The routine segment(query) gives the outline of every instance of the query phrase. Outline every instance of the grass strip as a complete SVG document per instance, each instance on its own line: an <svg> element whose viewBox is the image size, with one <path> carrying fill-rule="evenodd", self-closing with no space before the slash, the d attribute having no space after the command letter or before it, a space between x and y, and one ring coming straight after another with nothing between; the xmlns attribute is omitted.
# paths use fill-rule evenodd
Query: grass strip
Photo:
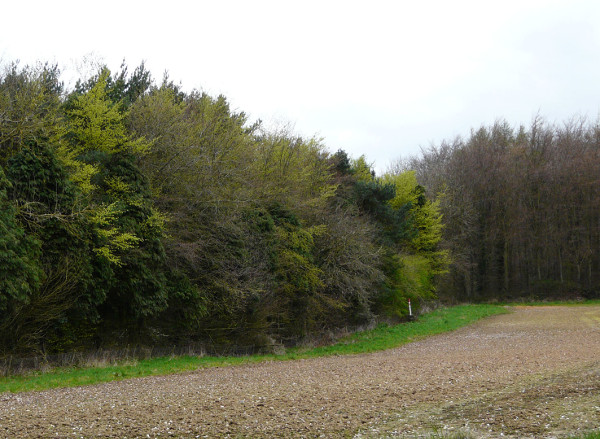
<svg viewBox="0 0 600 439"><path fill-rule="evenodd" d="M486 317L509 312L506 307L495 305L462 305L439 309L420 316L418 320L408 323L393 325L382 324L371 330L359 332L344 338L334 345L320 347L308 349L304 348L298 348L290 349L286 355L295 358L306 358L335 355L366 353L384 350L397 347L404 344L442 333L452 331Z"/></svg>
<svg viewBox="0 0 600 439"><path fill-rule="evenodd" d="M446 432L438 433L436 432L427 437L427 439L475 439L475 436L469 433L455 432ZM564 439L600 439L600 432L592 432L587 434L575 436L570 436Z"/></svg>
<svg viewBox="0 0 600 439"><path fill-rule="evenodd" d="M511 302L502 302L498 303L499 305L510 306L595 306L600 305L600 299L591 299L587 300L575 300L553 301L533 301Z"/></svg>
<svg viewBox="0 0 600 439"><path fill-rule="evenodd" d="M138 377L162 375L191 371L203 368L228 366L268 361L279 361L327 356L366 353L393 348L434 335L452 331L486 317L509 312L505 306L484 304L485 305L463 305L439 309L422 315L414 322L392 325L382 324L373 329L356 333L342 339L333 345L313 348L291 348L284 354L257 355L236 357L186 356L156 358L108 366L97 367L57 368L44 372L36 372L32 374L0 377L0 392L18 392L44 390L54 388L89 385Z"/></svg>
<svg viewBox="0 0 600 439"><path fill-rule="evenodd" d="M570 437L569 439L600 439L600 431L596 431L598 432L591 432L583 435L575 436Z"/></svg>

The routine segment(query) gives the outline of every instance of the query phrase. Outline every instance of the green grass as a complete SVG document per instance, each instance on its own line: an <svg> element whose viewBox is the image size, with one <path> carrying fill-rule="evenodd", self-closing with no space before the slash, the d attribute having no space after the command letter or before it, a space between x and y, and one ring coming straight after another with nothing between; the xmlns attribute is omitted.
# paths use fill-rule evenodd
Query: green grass
<svg viewBox="0 0 600 439"><path fill-rule="evenodd" d="M489 316L509 312L505 307L498 305L462 305L448 308L442 308L420 316L417 321L395 325L382 324L372 330L360 332L344 338L334 345L314 348L293 348L281 355L257 355L238 357L203 357L189 356L156 358L103 367L75 368L58 368L45 372L5 377L0 377L0 392L20 392L94 384L137 377L178 373L210 367L219 367L267 361L279 361L335 355L355 354L373 352L392 348L430 336L457 329Z"/></svg>
<svg viewBox="0 0 600 439"><path fill-rule="evenodd" d="M451 432L447 433L433 433L427 438L430 439L473 439L473 436L468 433L454 432Z"/></svg>
<svg viewBox="0 0 600 439"><path fill-rule="evenodd" d="M414 322L390 326L385 324L380 325L372 330L356 333L339 341L335 345L306 349L298 348L290 350L286 355L294 358L299 357L303 358L320 356L365 353L389 349L430 336L454 330L489 316L508 312L507 308L496 305L461 305L448 308L444 308L422 315Z"/></svg>
<svg viewBox="0 0 600 439"><path fill-rule="evenodd" d="M443 432L441 433L436 432L427 437L427 439L471 439L475 437L469 433L457 432L453 432L447 433ZM570 436L565 439L600 439L600 432L590 432L590 433L574 436ZM411 438L408 435L407 438Z"/></svg>
<svg viewBox="0 0 600 439"><path fill-rule="evenodd" d="M500 305L511 306L591 306L600 305L600 299L595 299L593 300L586 300L580 301L576 300L554 301L534 301L512 302L500 303Z"/></svg>
<svg viewBox="0 0 600 439"><path fill-rule="evenodd" d="M600 439L600 431L596 431L598 432L592 432L585 434L576 436L572 436L568 439Z"/></svg>

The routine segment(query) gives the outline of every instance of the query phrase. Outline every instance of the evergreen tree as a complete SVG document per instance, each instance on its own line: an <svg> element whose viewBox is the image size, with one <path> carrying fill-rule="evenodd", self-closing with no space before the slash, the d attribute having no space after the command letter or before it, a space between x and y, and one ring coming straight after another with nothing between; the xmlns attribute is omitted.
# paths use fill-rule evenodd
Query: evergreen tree
<svg viewBox="0 0 600 439"><path fill-rule="evenodd" d="M7 192L12 189L12 185L0 165L0 328L4 328L13 312L15 307L27 304L34 293L39 289L42 279L42 271L39 265L40 250L41 242L32 237L27 235L17 219L15 206L8 197Z"/></svg>
<svg viewBox="0 0 600 439"><path fill-rule="evenodd" d="M27 236L39 242L39 251L36 262L42 272L38 287L32 290L26 303L13 313L14 325L9 329L17 345L32 347L47 340L48 330L56 327L71 315L74 320L81 322L94 321L97 317L95 306L103 301L106 288L102 287L102 277L91 252L93 235L88 221L79 209L76 187L72 185L60 162L47 144L30 143L8 161L6 175L12 185L7 194L17 208L16 215L19 219Z"/></svg>
<svg viewBox="0 0 600 439"><path fill-rule="evenodd" d="M111 75L105 70L87 93L75 97L67 114L69 123L69 147L65 155L78 177L78 171L88 166L94 167L87 179L77 178L81 185L88 194L89 221L95 226L98 246L94 249L97 255L110 263L112 278L106 299L99 310L106 328L131 328L133 332L129 336L140 337L139 331L145 328L168 308L171 296L187 304L188 315L197 317L203 313L203 306L195 289L189 286L183 291L175 291L174 286L186 285L178 274L168 269L163 241L166 218L154 208L149 181L137 166L137 158L146 153L150 145L144 138L133 138L126 129L125 122L127 114L119 110L119 103L112 102L109 96L108 79Z"/></svg>

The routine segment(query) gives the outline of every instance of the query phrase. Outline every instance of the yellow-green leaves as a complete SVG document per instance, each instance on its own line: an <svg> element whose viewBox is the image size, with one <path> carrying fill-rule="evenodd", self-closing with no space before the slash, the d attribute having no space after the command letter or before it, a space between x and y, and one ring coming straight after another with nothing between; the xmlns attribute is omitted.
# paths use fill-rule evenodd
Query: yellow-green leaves
<svg viewBox="0 0 600 439"><path fill-rule="evenodd" d="M357 159L352 161L352 167L353 173L357 181L361 181L368 182L373 180L372 168L372 164L367 163L366 158L363 154Z"/></svg>
<svg viewBox="0 0 600 439"><path fill-rule="evenodd" d="M142 222L141 227L142 234L146 236L156 236L161 237L165 235L166 224L168 220L168 216L159 211L152 206L150 209L150 215Z"/></svg>
<svg viewBox="0 0 600 439"><path fill-rule="evenodd" d="M411 231L408 235L406 245L403 252L392 256L389 262L388 284L390 288L388 293L382 297L382 305L389 312L393 314L405 313L405 297L431 299L434 295L434 287L433 276L442 273L447 272L450 261L448 251L438 247L442 239L443 225L439 199L433 202L425 196L425 189L418 184L415 172L410 170L397 174L388 174L383 177L384 183L393 184L395 189L395 195L389 202L390 206L395 209L408 208L408 219Z"/></svg>
<svg viewBox="0 0 600 439"><path fill-rule="evenodd" d="M69 171L71 181L77 185L83 194L88 195L98 188L92 183L92 179L98 172L98 165L87 163L78 159L78 153L75 149L70 148L63 144L56 149L57 157L65 168Z"/></svg>
<svg viewBox="0 0 600 439"><path fill-rule="evenodd" d="M116 176L105 178L104 182L107 187L107 192L116 198L122 198L133 192L133 190L130 185L123 181L122 177Z"/></svg>
<svg viewBox="0 0 600 439"><path fill-rule="evenodd" d="M121 265L121 255L138 244L142 240L133 233L117 225L127 206L142 207L143 201L136 188L132 188L121 176L102 173L111 157L117 154L144 154L151 145L143 137L133 138L129 133L125 124L125 115L120 111L119 104L111 101L107 94L107 82L110 72L106 69L99 77L96 83L85 93L77 96L67 111L68 131L65 137L66 142L58 148L58 155L63 163L71 171L71 179L88 198L88 211L91 222L95 227L101 243L94 251L114 264ZM154 220L153 227L160 223Z"/></svg>
<svg viewBox="0 0 600 439"><path fill-rule="evenodd" d="M71 135L76 141L71 145L77 153L93 150L111 154L119 152L127 152L137 154L145 153L149 147L149 143L142 138L135 139L131 138L126 129L124 122L125 115L121 114L117 104L112 103L108 98L106 92L107 78L110 72L106 71L99 77L97 82L88 92L77 97L72 108L69 113Z"/></svg>
<svg viewBox="0 0 600 439"><path fill-rule="evenodd" d="M100 246L96 247L94 250L98 255L103 257L115 265L121 265L120 254L129 249L135 246L140 242L140 238L131 233L119 230L114 224L119 216L122 212L117 205L117 203L97 206L90 218L91 222L96 226L96 231L102 242Z"/></svg>
<svg viewBox="0 0 600 439"><path fill-rule="evenodd" d="M415 190L418 185L415 172L413 171L406 171L397 175L386 174L383 178L384 182L389 183L393 183L395 187L395 197L390 202L391 206L396 209L400 208L408 203L414 203L416 200L416 195Z"/></svg>
<svg viewBox="0 0 600 439"><path fill-rule="evenodd" d="M416 175L414 171L406 171L400 174L392 175L388 174L383 177L385 182L394 184L395 188L395 197L389 202L393 208L397 209L410 204L410 213L413 226L417 232L415 236L411 241L411 246L416 252L429 251L433 251L442 238L443 223L439 203L439 199L433 202L426 198L424 192L424 188L417 183Z"/></svg>

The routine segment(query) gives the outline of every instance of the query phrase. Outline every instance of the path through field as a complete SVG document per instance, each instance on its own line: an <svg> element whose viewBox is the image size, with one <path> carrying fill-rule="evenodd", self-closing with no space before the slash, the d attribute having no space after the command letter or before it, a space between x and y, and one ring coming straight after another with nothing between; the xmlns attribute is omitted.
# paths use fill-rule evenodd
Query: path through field
<svg viewBox="0 0 600 439"><path fill-rule="evenodd" d="M415 437L432 431L459 430L475 437L555 437L565 433L600 426L600 306L575 307L517 307L514 313L493 317L466 328L380 353L218 368L171 376L142 378L86 387L17 394L0 394L0 437L95 437L357 437Z"/></svg>

